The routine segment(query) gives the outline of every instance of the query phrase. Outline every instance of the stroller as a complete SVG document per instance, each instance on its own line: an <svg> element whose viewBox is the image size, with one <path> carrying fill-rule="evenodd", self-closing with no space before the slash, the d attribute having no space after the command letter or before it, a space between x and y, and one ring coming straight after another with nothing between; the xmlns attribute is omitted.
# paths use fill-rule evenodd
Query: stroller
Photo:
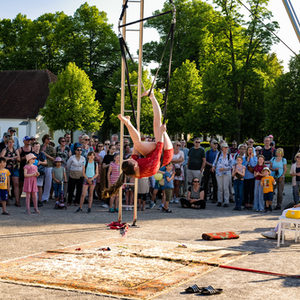
<svg viewBox="0 0 300 300"><path fill-rule="evenodd" d="M61 187L58 199L55 204L54 210L55 209L67 209L67 206L65 205L64 194L64 183L62 180L61 185Z"/></svg>

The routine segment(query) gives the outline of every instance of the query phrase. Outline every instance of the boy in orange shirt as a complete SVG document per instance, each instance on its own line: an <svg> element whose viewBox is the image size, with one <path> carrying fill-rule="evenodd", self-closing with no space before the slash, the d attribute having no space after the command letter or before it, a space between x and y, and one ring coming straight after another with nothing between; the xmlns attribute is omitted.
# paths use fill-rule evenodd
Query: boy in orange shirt
<svg viewBox="0 0 300 300"><path fill-rule="evenodd" d="M9 215L9 214L6 210L6 203L8 200L8 192L10 188L10 173L6 168L5 170L6 165L6 161L5 158L1 157L0 158L0 201L2 205L2 215Z"/></svg>
<svg viewBox="0 0 300 300"><path fill-rule="evenodd" d="M262 172L263 176L261 180L261 186L263 187L263 191L265 204L265 212L272 211L273 189L273 185L275 185L276 184L275 179L271 176L270 175L271 172L269 168L267 167L265 167Z"/></svg>

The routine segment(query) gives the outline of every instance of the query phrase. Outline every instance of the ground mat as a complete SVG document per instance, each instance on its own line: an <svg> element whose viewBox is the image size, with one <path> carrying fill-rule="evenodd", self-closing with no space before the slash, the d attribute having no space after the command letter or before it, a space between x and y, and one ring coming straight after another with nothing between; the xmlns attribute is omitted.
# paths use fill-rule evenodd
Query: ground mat
<svg viewBox="0 0 300 300"><path fill-rule="evenodd" d="M216 268L205 264L205 262L221 264L229 263L248 254L244 252L193 244L182 244L174 242L143 240L124 238L114 238L110 239L104 239L40 253L7 261L0 262L0 277L1 281L68 290L74 290L102 295L107 295L129 299L150 299L170 289Z"/></svg>

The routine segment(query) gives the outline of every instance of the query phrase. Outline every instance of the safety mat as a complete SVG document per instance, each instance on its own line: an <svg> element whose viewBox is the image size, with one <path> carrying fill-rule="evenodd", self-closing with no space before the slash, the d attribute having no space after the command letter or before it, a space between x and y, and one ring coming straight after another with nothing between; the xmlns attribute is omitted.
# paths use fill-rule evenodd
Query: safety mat
<svg viewBox="0 0 300 300"><path fill-rule="evenodd" d="M67 290L74 290L102 295L107 295L130 299L150 299L170 289L216 268L205 263L227 264L248 254L248 252L244 252L193 244L182 244L175 242L114 238L90 242L35 254L7 261L0 262L0 281L19 283L36 286L52 287Z"/></svg>

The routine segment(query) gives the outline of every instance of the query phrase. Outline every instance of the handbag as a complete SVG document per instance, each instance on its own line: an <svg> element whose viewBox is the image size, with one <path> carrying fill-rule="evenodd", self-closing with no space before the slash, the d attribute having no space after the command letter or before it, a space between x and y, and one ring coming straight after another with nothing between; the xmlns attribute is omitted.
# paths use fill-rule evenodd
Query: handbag
<svg viewBox="0 0 300 300"><path fill-rule="evenodd" d="M248 165L247 164L247 168L249 172L254 173L254 168L252 166Z"/></svg>
<svg viewBox="0 0 300 300"><path fill-rule="evenodd" d="M79 178L83 177L83 175L82 171L72 171L70 170L69 176L73 179L81 179Z"/></svg>
<svg viewBox="0 0 300 300"><path fill-rule="evenodd" d="M181 169L182 168L175 168L175 176L179 177L180 175L181 177L181 172L182 174Z"/></svg>

